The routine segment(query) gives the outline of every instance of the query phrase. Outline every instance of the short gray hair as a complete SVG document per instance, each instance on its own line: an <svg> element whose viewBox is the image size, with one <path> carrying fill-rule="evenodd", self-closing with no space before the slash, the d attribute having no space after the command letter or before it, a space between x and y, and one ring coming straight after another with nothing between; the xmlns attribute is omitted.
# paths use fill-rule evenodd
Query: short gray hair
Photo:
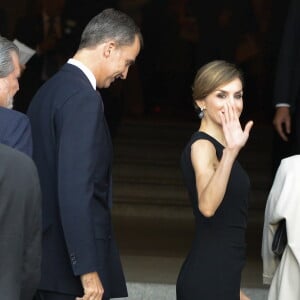
<svg viewBox="0 0 300 300"><path fill-rule="evenodd" d="M18 55L19 55L19 50L17 46L11 41L4 37L0 36L0 78L4 78L14 71L14 66L11 53L14 52Z"/></svg>
<svg viewBox="0 0 300 300"><path fill-rule="evenodd" d="M104 10L100 13L91 19L85 28L82 34L79 49L87 48L91 48L96 46L107 41L107 40L112 39L116 42L117 47L131 45L134 41L135 37L137 36L140 42L141 48L143 45L143 40L141 32L139 28L135 23L131 17L122 12L111 8L109 8Z"/></svg>

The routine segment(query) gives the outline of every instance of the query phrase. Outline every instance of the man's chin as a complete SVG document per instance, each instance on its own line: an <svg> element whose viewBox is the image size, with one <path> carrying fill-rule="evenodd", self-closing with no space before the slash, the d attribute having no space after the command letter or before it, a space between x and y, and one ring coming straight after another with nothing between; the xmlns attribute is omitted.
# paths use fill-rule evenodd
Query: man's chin
<svg viewBox="0 0 300 300"><path fill-rule="evenodd" d="M109 88L112 82L110 81L106 81L101 84L97 84L97 88L102 89Z"/></svg>
<svg viewBox="0 0 300 300"><path fill-rule="evenodd" d="M114 81L108 81L104 84L103 88L109 88L113 82Z"/></svg>
<svg viewBox="0 0 300 300"><path fill-rule="evenodd" d="M115 77L113 78L109 81L108 86L110 86L116 82L118 78L119 77Z"/></svg>

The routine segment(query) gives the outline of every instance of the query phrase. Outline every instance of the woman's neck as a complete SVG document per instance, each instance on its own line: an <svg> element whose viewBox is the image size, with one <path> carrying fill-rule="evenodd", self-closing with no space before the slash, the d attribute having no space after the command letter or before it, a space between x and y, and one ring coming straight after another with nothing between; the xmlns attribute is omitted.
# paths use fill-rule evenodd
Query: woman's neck
<svg viewBox="0 0 300 300"><path fill-rule="evenodd" d="M202 120L199 130L199 131L204 132L214 138L225 147L226 145L226 143L223 131L221 126L217 124L213 124L206 122L204 121L206 120Z"/></svg>

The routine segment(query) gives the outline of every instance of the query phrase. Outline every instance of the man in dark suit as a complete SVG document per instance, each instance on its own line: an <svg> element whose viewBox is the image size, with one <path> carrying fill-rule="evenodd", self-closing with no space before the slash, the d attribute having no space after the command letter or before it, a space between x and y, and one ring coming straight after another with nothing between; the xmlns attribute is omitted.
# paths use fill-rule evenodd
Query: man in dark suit
<svg viewBox="0 0 300 300"><path fill-rule="evenodd" d="M30 124L27 116L7 108L12 105L13 97L18 89L18 78L20 74L20 69L18 55L18 48L10 41L0 36L0 105L5 106L0 108L0 158L1 162L0 175L0 266L1 273L0 282L1 298L15 300L31 300L37 288L40 277L41 245L41 234L42 230L41 217L41 197L38 173L32 160L27 157L31 155L32 147ZM25 156L21 151L27 154Z"/></svg>
<svg viewBox="0 0 300 300"><path fill-rule="evenodd" d="M300 154L300 22L299 18L300 10L300 2L297 0L291 0L288 11L283 34L280 51L279 53L274 88L274 96L276 109L273 121L274 126L280 138L274 146L275 155L274 172L279 164L281 158L295 154Z"/></svg>
<svg viewBox="0 0 300 300"><path fill-rule="evenodd" d="M5 145L0 144L0 158L1 162L0 175L0 271L0 283L1 299L14 300L32 300L40 279L41 245L41 195L38 174L35 166L32 160L26 155Z"/></svg>
<svg viewBox="0 0 300 300"><path fill-rule="evenodd" d="M38 90L29 107L28 112L32 127L33 143L33 156L39 172L43 196L43 241L42 276L37 299L74 299L79 296L83 299L107 299L127 296L126 285L118 252L113 235L111 216L112 196L112 144L105 118L102 99L96 88L108 88L115 79L126 79L130 65L134 63L142 45L142 37L139 29L129 16L113 9L106 9L96 16L89 22L82 33L80 45L74 56L50 79Z"/></svg>
<svg viewBox="0 0 300 300"><path fill-rule="evenodd" d="M5 38L0 36L0 143L2 143L17 149L25 153L30 156L32 155L32 142L30 122L26 115L16 111L12 110L14 96L19 89L18 79L21 73L19 61L19 56L18 49L13 42L10 41Z"/></svg>

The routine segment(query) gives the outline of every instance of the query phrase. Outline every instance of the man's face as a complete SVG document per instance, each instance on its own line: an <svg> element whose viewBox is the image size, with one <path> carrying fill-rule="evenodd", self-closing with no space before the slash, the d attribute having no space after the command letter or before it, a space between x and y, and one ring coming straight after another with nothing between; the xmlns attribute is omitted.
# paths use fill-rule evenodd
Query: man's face
<svg viewBox="0 0 300 300"><path fill-rule="evenodd" d="M0 106L3 107L8 107L9 99L9 86L8 82L7 77L3 78L0 78Z"/></svg>
<svg viewBox="0 0 300 300"><path fill-rule="evenodd" d="M18 80L20 76L21 72L21 70L18 55L14 52L11 53L14 69L8 76L4 78L0 78L0 106L1 106L12 109L13 105L13 98L19 89L19 85Z"/></svg>
<svg viewBox="0 0 300 300"><path fill-rule="evenodd" d="M140 49L140 43L138 38L136 36L134 43L128 46L116 47L112 44L107 51L108 53L105 65L103 65L99 68L99 72L95 75L97 82L97 86L100 88L108 88L114 80L119 78L122 79L126 79L129 68L135 61L136 58L139 53Z"/></svg>

